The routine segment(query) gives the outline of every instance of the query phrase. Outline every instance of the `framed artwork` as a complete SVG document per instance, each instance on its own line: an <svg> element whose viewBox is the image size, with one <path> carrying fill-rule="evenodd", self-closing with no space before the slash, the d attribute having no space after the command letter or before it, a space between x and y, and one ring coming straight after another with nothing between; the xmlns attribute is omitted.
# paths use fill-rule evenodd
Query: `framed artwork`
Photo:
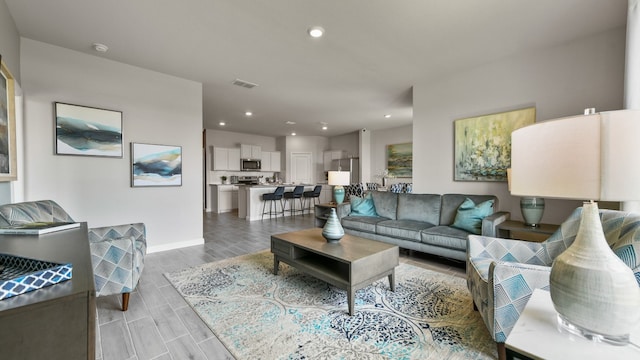
<svg viewBox="0 0 640 360"><path fill-rule="evenodd" d="M16 129L15 108L15 99L14 78L0 57L0 181L12 181L17 179Z"/></svg>
<svg viewBox="0 0 640 360"><path fill-rule="evenodd" d="M132 162L131 183L131 187L182 186L182 148L179 146L131 143L131 164Z"/></svg>
<svg viewBox="0 0 640 360"><path fill-rule="evenodd" d="M412 143L405 143L401 144L387 145L387 169L390 176L401 178L407 178L412 177Z"/></svg>
<svg viewBox="0 0 640 360"><path fill-rule="evenodd" d="M56 155L70 155L93 156L123 158L122 116L122 112L91 107L55 102L56 150Z"/></svg>
<svg viewBox="0 0 640 360"><path fill-rule="evenodd" d="M454 124L455 128L454 141L455 181L507 181L506 171L511 166L511 132L517 129L535 123L535 106L522 109L456 120Z"/></svg>

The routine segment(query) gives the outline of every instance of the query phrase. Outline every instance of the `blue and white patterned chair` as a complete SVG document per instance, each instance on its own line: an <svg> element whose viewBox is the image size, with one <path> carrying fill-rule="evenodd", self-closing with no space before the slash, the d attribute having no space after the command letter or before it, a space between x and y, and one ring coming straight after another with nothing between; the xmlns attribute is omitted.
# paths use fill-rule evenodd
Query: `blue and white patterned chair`
<svg viewBox="0 0 640 360"><path fill-rule="evenodd" d="M108 227L92 228L88 231L96 292L96 296L103 296L122 293L122 308L125 312L128 308L129 294L136 286L144 266L144 257L146 253L146 231L144 223L135 223ZM42 200L37 201L0 205L0 225L13 225L32 222L74 222L70 215L53 200Z"/></svg>
<svg viewBox="0 0 640 360"><path fill-rule="evenodd" d="M577 208L552 236L542 243L470 235L467 245L467 284L474 302L498 347L498 353L501 359L505 356L504 343L536 287L549 290L549 277L553 260L574 242L580 222L582 208ZM600 217L607 242L615 253L632 269L640 286L640 214L611 210L600 210Z"/></svg>

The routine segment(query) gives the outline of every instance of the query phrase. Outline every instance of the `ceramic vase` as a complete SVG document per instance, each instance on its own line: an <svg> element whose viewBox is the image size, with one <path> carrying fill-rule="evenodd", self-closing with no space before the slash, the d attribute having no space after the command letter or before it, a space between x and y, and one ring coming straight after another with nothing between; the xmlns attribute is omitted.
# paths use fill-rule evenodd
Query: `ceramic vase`
<svg viewBox="0 0 640 360"><path fill-rule="evenodd" d="M543 215L545 206L545 202L543 198L535 197L522 197L520 201L521 211L524 221L525 225L534 227L539 226L541 220Z"/></svg>
<svg viewBox="0 0 640 360"><path fill-rule="evenodd" d="M618 344L628 344L630 332L637 326L640 319L640 288L631 269L611 250L605 238L596 203L589 202L584 204L579 230L573 244L555 259L551 269L550 280L550 294L561 324L566 329L589 338L594 338Z"/></svg>
<svg viewBox="0 0 640 360"><path fill-rule="evenodd" d="M323 237L329 242L337 242L345 235L344 230L341 225L336 213L335 208L331 208L329 216L323 228L322 233Z"/></svg>

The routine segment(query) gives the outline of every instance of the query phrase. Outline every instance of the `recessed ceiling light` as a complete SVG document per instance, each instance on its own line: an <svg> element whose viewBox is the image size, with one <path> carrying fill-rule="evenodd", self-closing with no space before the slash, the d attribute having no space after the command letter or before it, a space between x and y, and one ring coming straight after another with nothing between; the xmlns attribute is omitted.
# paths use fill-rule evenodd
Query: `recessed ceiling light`
<svg viewBox="0 0 640 360"><path fill-rule="evenodd" d="M221 126L225 126L227 124L224 122L219 122L220 127Z"/></svg>
<svg viewBox="0 0 640 360"><path fill-rule="evenodd" d="M244 113L246 114L244 115L248 116L252 116L254 114L250 111L248 111Z"/></svg>
<svg viewBox="0 0 640 360"><path fill-rule="evenodd" d="M323 36L325 30L322 27L318 26L314 26L308 29L308 33L311 37L315 38L319 38Z"/></svg>
<svg viewBox="0 0 640 360"><path fill-rule="evenodd" d="M93 43L93 47L95 51L101 52L104 53L108 51L108 46L105 45L100 43Z"/></svg>
<svg viewBox="0 0 640 360"><path fill-rule="evenodd" d="M285 123L288 125L294 125L297 123L294 121L286 121Z"/></svg>
<svg viewBox="0 0 640 360"><path fill-rule="evenodd" d="M389 118L392 116L390 114L386 114L385 113L384 118Z"/></svg>
<svg viewBox="0 0 640 360"><path fill-rule="evenodd" d="M322 126L322 130L326 130L329 128L326 126Z"/></svg>
<svg viewBox="0 0 640 360"><path fill-rule="evenodd" d="M297 133L293 132L292 131L291 136L296 136L296 134Z"/></svg>

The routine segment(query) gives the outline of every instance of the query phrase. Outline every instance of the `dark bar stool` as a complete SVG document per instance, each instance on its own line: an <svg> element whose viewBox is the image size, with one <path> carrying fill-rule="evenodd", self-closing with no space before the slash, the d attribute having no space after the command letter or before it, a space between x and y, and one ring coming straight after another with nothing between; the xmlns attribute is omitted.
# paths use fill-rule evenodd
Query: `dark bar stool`
<svg viewBox="0 0 640 360"><path fill-rule="evenodd" d="M306 208L310 213L312 204L313 202L313 205L321 203L319 198L321 193L322 187L322 185L316 185L312 191L307 191L303 192L303 199L304 203L306 203L308 198L309 203L306 207ZM304 215L304 210L303 213Z"/></svg>
<svg viewBox="0 0 640 360"><path fill-rule="evenodd" d="M269 214L270 219L274 215L276 215L276 219L278 214L276 201L279 201L281 206L283 218L284 216L284 207L282 201L285 188L282 186L278 186L274 192L270 193L262 194L263 205L263 209L262 218L263 220L265 214ZM270 208L268 212L265 212L265 208L268 201L270 205Z"/></svg>
<svg viewBox="0 0 640 360"><path fill-rule="evenodd" d="M289 210L293 216L297 212L304 212L303 199L302 197L304 192L304 186L299 185L295 186L294 190L289 192L285 192L283 196L286 200L289 205ZM296 210L295 199L299 199L300 205L300 210Z"/></svg>

